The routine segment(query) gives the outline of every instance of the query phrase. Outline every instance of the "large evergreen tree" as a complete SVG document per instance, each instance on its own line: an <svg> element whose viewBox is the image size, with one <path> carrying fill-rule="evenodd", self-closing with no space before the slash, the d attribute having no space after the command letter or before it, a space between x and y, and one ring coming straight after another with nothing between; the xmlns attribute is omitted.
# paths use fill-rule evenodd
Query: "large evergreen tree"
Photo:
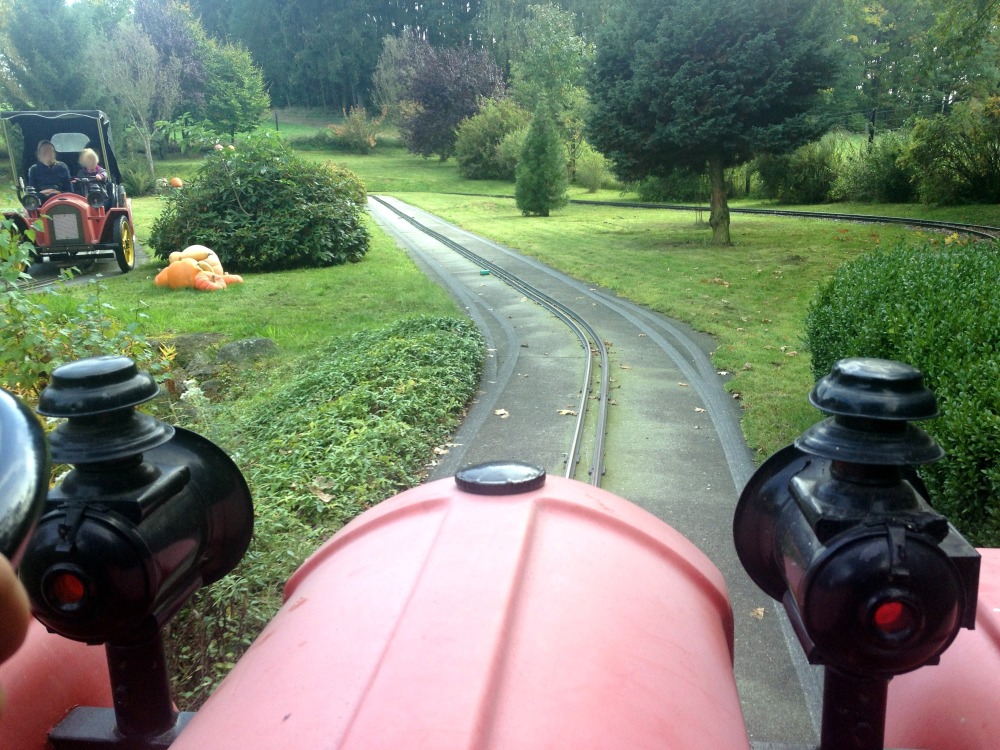
<svg viewBox="0 0 1000 750"><path fill-rule="evenodd" d="M832 84L837 68L837 50L831 35L836 27L832 13L835 0L633 0L619 5L599 36L591 95L594 104L589 124L591 141L612 158L619 176L632 180L652 175L665 176L678 166L708 167L712 197L711 224L716 244L730 245L729 214L724 181L724 168L744 163L759 153L788 151L819 135L824 126L813 113L821 90Z"/></svg>

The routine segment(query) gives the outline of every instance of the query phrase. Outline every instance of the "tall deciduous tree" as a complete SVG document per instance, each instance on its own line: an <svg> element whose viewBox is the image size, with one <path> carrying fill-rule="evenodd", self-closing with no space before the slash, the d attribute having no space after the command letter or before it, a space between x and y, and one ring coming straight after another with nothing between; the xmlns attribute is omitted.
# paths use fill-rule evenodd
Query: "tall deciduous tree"
<svg viewBox="0 0 1000 750"><path fill-rule="evenodd" d="M168 120L175 115L180 96L181 63L175 58L163 61L149 37L135 24L126 21L119 24L108 39L95 41L90 47L91 67L96 70L106 92L127 115L142 143L150 175L155 175L152 154L152 142L160 127L159 123ZM107 49L117 49L115 64L108 64L104 57Z"/></svg>
<svg viewBox="0 0 1000 750"><path fill-rule="evenodd" d="M205 61L209 50L210 40L188 6L178 0L135 0L134 21L154 45L163 63L167 64L174 58L180 66L180 100L178 104L179 111L186 111L196 116L203 116L204 90L206 83Z"/></svg>
<svg viewBox="0 0 1000 750"><path fill-rule="evenodd" d="M474 49L467 45L447 48L435 48L425 44L418 48L412 77L407 93L407 102L400 125L400 133L409 150L426 157L436 154L444 161L454 152L457 128L462 121L478 111L480 101L501 95L505 88L500 70L486 51Z"/></svg>
<svg viewBox="0 0 1000 750"><path fill-rule="evenodd" d="M592 59L592 46L576 33L574 27L574 14L550 4L528 6L529 17L524 20L521 28L522 42L512 60L511 69L512 92L515 99L529 111L534 111L543 100L550 109L569 147L571 174L575 171L576 156L583 138L584 114L587 104L587 96L582 84L585 71Z"/></svg>
<svg viewBox="0 0 1000 750"><path fill-rule="evenodd" d="M832 0L655 0L633 0L618 7L598 38L595 72L591 88L593 106L589 127L592 142L611 158L620 177L632 180L652 175L665 176L678 166L707 167L711 183L713 240L716 244L731 245L724 169L746 162L757 153L788 151L817 136L824 127L813 114L820 91L832 83L837 69L837 53L832 37Z"/></svg>
<svg viewBox="0 0 1000 750"><path fill-rule="evenodd" d="M229 132L232 138L238 132L249 132L257 127L270 104L260 69L255 66L249 52L245 48L231 44L213 44L209 48L208 56L205 62L206 79L205 88L205 116L221 131Z"/></svg>
<svg viewBox="0 0 1000 750"><path fill-rule="evenodd" d="M426 42L413 32L408 32L398 36L386 36L382 43L382 50L372 77L372 96L375 105L379 110L384 111L391 122L398 122L401 113L400 108L401 103L405 98L414 76L415 62L418 56L426 47Z"/></svg>
<svg viewBox="0 0 1000 750"><path fill-rule="evenodd" d="M81 57L83 45L76 43L78 15L73 8L60 3L35 3L28 0L13 0L6 20L5 44L0 51L0 83L3 97L12 106L24 109L64 109L76 106L87 87L86 72L71 64Z"/></svg>

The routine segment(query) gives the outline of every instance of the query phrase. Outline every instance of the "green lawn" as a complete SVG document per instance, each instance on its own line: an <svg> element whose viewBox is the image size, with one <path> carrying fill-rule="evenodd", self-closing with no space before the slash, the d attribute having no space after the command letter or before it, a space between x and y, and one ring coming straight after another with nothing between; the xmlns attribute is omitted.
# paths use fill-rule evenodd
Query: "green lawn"
<svg viewBox="0 0 1000 750"><path fill-rule="evenodd" d="M405 254L369 220L372 236L372 248L360 263L327 268L245 275L245 283L211 294L186 289L177 291L155 286L152 279L164 263L154 260L128 274L104 278L107 298L121 311L143 312L145 319L144 328L149 334L205 332L221 332L233 339L261 336L271 338L289 355L306 354L330 338L386 324L417 314L459 316L458 308L442 290L427 281ZM136 200L134 210L140 241L148 232L148 226L160 203L155 197Z"/></svg>
<svg viewBox="0 0 1000 750"><path fill-rule="evenodd" d="M468 228L531 254L579 278L591 281L712 334L719 344L714 363L736 375L728 386L739 395L746 410L744 429L748 441L762 456L787 443L817 416L804 402L812 377L802 338L804 314L818 286L840 264L860 253L918 235L897 227L732 215L733 248L715 248L708 243L709 232L694 226L694 213L646 211L615 207L568 206L547 219L523 219L510 198L468 197L462 193L512 196L514 186L510 182L462 180L454 160L423 159L392 146L367 156L315 151L302 152L305 159L337 162L359 173L371 193L391 193ZM387 322L411 309L436 314L451 305L377 232L373 251L363 263L353 267L252 277L243 289L232 289L224 307L192 293L173 295L150 285L154 267L141 268L122 281L108 280L109 294L128 308L145 308L152 330L227 330L235 336L272 335L285 347L304 352L328 335L368 324L370 310L378 310L378 322ZM1000 225L1000 206L942 207L832 204L799 209L911 216ZM314 132L330 119L328 115L278 114L282 134ZM140 242L145 240L162 199L141 198L132 203ZM191 179L200 157L159 162L158 175ZM594 195L574 186L570 197L625 201L635 196L607 190ZM734 201L733 206L775 206L768 201Z"/></svg>

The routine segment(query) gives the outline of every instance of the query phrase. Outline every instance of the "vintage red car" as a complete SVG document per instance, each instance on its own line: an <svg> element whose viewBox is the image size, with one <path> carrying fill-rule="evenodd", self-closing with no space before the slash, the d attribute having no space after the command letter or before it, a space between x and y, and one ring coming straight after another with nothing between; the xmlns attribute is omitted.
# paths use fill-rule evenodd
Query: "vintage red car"
<svg viewBox="0 0 1000 750"><path fill-rule="evenodd" d="M41 226L33 238L36 261L72 261L78 259L114 258L123 274L134 268L136 247L130 201L122 184L121 176L112 145L109 119L102 111L26 111L0 112L0 123L10 157L11 168L22 210L4 210L4 216L23 231L33 226ZM80 172L79 155L84 148L94 149L107 175L105 180L73 178L71 191L44 195L25 182L35 159L36 145L42 141L50 141L55 148L57 159L67 165L71 176Z"/></svg>

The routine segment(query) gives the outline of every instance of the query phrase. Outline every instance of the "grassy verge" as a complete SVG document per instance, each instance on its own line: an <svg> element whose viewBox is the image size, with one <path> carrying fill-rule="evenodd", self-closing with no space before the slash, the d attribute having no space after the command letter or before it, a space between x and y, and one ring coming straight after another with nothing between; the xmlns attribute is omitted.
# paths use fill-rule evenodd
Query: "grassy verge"
<svg viewBox="0 0 1000 750"><path fill-rule="evenodd" d="M455 426L465 404L475 391L484 353L482 337L468 321L427 317L409 319L388 327L332 339L305 358L273 375L255 394L238 403L217 405L200 398L187 401L199 411L193 427L211 436L235 454L255 497L255 532L250 551L232 574L198 594L170 625L170 658L176 694L185 709L199 706L281 605L281 585L306 556L343 524L362 511L423 478L432 445L440 445Z"/></svg>

